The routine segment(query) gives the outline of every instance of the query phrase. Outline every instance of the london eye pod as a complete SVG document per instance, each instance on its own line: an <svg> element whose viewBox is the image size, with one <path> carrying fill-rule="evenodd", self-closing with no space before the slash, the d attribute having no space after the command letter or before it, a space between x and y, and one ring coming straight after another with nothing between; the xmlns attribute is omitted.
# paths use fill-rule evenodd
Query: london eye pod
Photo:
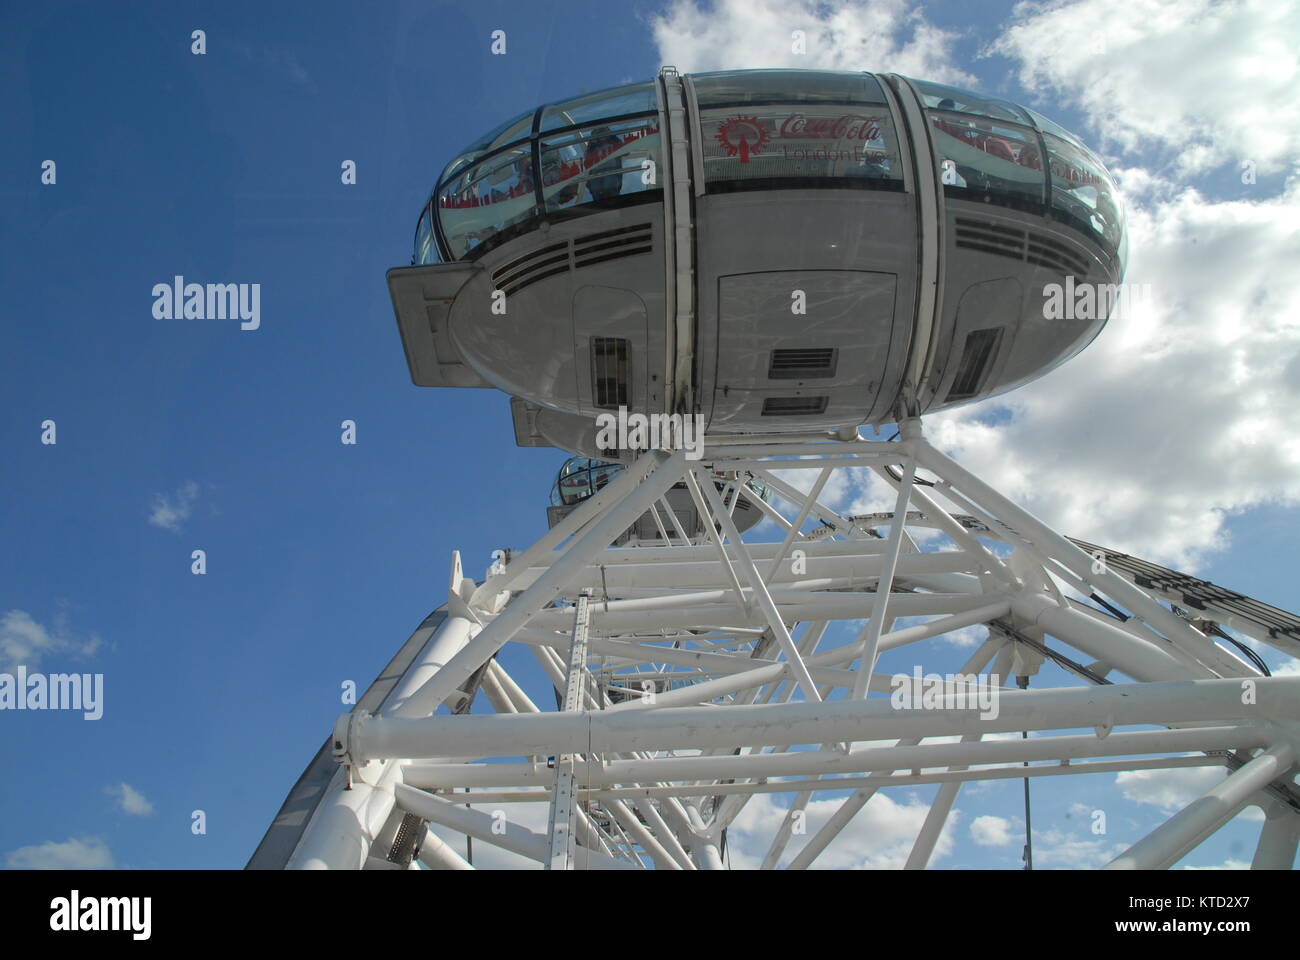
<svg viewBox="0 0 1300 960"><path fill-rule="evenodd" d="M890 422L991 396L1040 376L1083 348L1101 330L1106 310L1048 320L1043 291L1052 285L1109 286L1123 279L1126 236L1122 203L1103 164L1078 138L1031 110L1003 100L897 75L797 70L750 70L680 76L667 67L657 79L540 106L499 126L454 158L437 181L418 222L414 265L390 270L388 280L412 379L423 386L495 387L513 396L517 439L599 456L592 420L603 411L699 415L709 435L812 431Z"/></svg>

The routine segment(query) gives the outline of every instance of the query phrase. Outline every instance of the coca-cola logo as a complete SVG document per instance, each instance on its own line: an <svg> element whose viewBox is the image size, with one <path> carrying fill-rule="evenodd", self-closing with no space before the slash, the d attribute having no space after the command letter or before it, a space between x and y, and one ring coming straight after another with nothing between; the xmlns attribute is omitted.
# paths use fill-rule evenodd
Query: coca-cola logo
<svg viewBox="0 0 1300 960"><path fill-rule="evenodd" d="M880 141L882 137L882 118L877 116L843 115L836 117L817 117L796 113L779 120L774 118L765 122L754 116L735 116L720 122L715 138L724 148L728 157L737 157L740 163L748 163L752 155L761 151L773 137L786 140L857 141L863 143Z"/></svg>
<svg viewBox="0 0 1300 960"><path fill-rule="evenodd" d="M738 157L740 163L749 163L750 153L760 150L768 141L768 133L755 116L737 116L721 122L715 138L726 149L728 157Z"/></svg>
<svg viewBox="0 0 1300 960"><path fill-rule="evenodd" d="M847 140L873 141L880 138L880 117L866 117L851 115L843 115L839 117L810 117L800 114L791 114L780 124L779 136L784 139Z"/></svg>

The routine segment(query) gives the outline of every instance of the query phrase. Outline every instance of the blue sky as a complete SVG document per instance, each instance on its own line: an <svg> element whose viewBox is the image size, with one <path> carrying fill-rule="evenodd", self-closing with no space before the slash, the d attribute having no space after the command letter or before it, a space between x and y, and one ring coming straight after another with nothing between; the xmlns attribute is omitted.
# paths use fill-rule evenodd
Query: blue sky
<svg viewBox="0 0 1300 960"><path fill-rule="evenodd" d="M652 21L673 9L581 1L556 3L11 4L0 11L0 97L6 105L0 142L0 280L5 291L0 358L0 531L0 611L11 634L37 638L41 670L104 672L107 700L101 721L55 712L0 715L0 756L13 774L0 797L0 865L24 848L75 843L46 853L72 862L135 867L240 867L339 712L341 682L364 688L429 610L443 601L451 550L461 550L469 574L481 576L495 547L525 547L544 531L546 495L563 453L515 447L506 397L494 391L428 391L410 385L383 275L409 260L414 221L437 173L461 147L505 118L545 101L652 76L664 60ZM1291 572L1297 564L1295 500L1271 488L1244 505L1225 496L1222 527L1201 551L1200 575L1288 609L1300 608ZM1093 116L1075 100L1054 105L1022 86L1012 57L984 53L1003 32L1012 4L931 3L918 11L954 35L945 52L981 89L1026 102L1087 136ZM235 320L155 320L151 288L179 274L194 282L261 283L261 329L242 332ZM1109 776L1036 784L1035 825L1070 830L1072 801L1113 807L1112 832L1154 826L1159 808L1122 799ZM962 794L955 846L938 866L1017 866L1020 845L980 846L965 827L1021 787L1018 781ZM1201 169L1192 184L1208 205L1244 196L1233 166ZM1197 864L1249 858L1254 831L1232 826L1197 853ZM1127 150L1120 162L1167 176L1178 150L1157 142ZM1252 199L1278 196L1286 170L1264 174ZM122 801L121 782L145 796L152 812ZM508 55L489 54L492 30L507 30ZM191 550L207 551L207 575L191 575ZM358 443L340 444L341 420L356 421ZM39 442L44 419L57 422L57 445ZM207 812L207 835L190 833L194 809ZM192 30L206 30L206 55L191 54ZM342 161L356 161L357 184L340 183ZM41 184L41 163L57 163L57 183ZM1064 532L1108 543L1100 532L1066 528ZM1098 424L1094 443L1105 449L1109 428Z"/></svg>

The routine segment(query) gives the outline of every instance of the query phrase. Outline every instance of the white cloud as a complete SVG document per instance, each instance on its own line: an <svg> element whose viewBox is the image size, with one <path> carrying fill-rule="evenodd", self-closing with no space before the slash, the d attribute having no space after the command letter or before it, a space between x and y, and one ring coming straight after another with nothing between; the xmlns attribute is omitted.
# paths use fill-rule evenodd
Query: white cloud
<svg viewBox="0 0 1300 960"><path fill-rule="evenodd" d="M1188 870L1245 870L1250 869L1250 862L1229 858L1220 864L1204 866L1186 865L1181 869Z"/></svg>
<svg viewBox="0 0 1300 960"><path fill-rule="evenodd" d="M885 793L877 793L855 816L814 862L813 867L824 869L902 869L930 807L911 794L902 804ZM751 799L728 831L728 845L733 867L737 869L755 869L759 867L786 814L786 807L778 805L770 795L758 795ZM785 867L840 807L844 798L812 800L806 807L806 833L791 838L780 865ZM952 851L953 833L962 816L955 808L950 814L937 842L930 863L931 867Z"/></svg>
<svg viewBox="0 0 1300 960"><path fill-rule="evenodd" d="M1009 396L935 418L934 434L969 467L1066 533L1191 570L1227 542L1227 519L1261 504L1300 505L1300 276L1292 269L1300 253L1300 176L1292 176L1277 194L1215 202L1190 185L1152 171L1147 159L1116 171L1128 200L1131 256L1127 282L1150 285L1150 298L1107 327L1081 357ZM1091 128L1114 148L1131 150L1152 143L1178 152L1182 173L1249 158L1263 171L1295 166L1300 150L1300 100L1291 94L1300 68L1300 22L1284 4L1157 0L1072 0L1021 4L997 49L1018 60L1023 83L1081 108ZM993 427L980 420L1000 407L1011 421ZM1099 57L1091 42L1098 34L1106 49Z"/></svg>
<svg viewBox="0 0 1300 960"><path fill-rule="evenodd" d="M199 494L199 485L192 480L182 485L172 494L156 493L149 518L150 524L179 534L184 523L190 516Z"/></svg>
<svg viewBox="0 0 1300 960"><path fill-rule="evenodd" d="M27 611L13 609L0 616L0 668L9 671L21 664L33 671L37 669L46 655L65 655L75 657L86 657L94 654L102 642L98 635L92 634L88 637L75 636L69 629L66 616L61 612L56 614L52 626L48 628L39 623Z"/></svg>
<svg viewBox="0 0 1300 960"><path fill-rule="evenodd" d="M990 815L984 815L975 818L970 825L971 837L978 846L1004 846L1013 842L1013 838L1010 832L1012 825L1010 821L1004 818Z"/></svg>
<svg viewBox="0 0 1300 960"><path fill-rule="evenodd" d="M124 781L115 785L111 785L105 788L105 792L114 799L118 806L124 813L135 816L151 816L155 811L153 804L141 793Z"/></svg>
<svg viewBox="0 0 1300 960"><path fill-rule="evenodd" d="M50 841L18 848L5 855L5 869L28 870L114 869L115 865L112 854L104 840L96 837L70 838L62 843Z"/></svg>
<svg viewBox="0 0 1300 960"><path fill-rule="evenodd" d="M1223 767L1209 766L1121 772L1116 775L1116 785L1125 798L1135 803L1158 807L1164 814L1173 814L1212 789L1227 776L1227 771ZM1249 806L1237 815L1245 820L1262 821L1265 815L1257 806Z"/></svg>
<svg viewBox="0 0 1300 960"><path fill-rule="evenodd" d="M1084 353L1046 376L1006 396L927 418L928 435L969 469L1064 533L1193 571L1207 551L1224 546L1226 519L1232 514L1261 504L1300 504L1300 275L1292 267L1300 258L1300 178L1296 178L1281 196L1257 202L1209 202L1192 189L1171 192L1170 198L1130 207L1132 262L1128 282L1150 284L1151 296L1128 317L1113 319ZM992 426L985 420L996 408L1009 412L1010 419Z"/></svg>
<svg viewBox="0 0 1300 960"><path fill-rule="evenodd" d="M968 627L960 628L940 635L944 640L960 648L973 648L988 639L988 628L982 625L975 625Z"/></svg>
<svg viewBox="0 0 1300 960"><path fill-rule="evenodd" d="M1124 851L1127 846L1102 839L1081 839L1075 835L1055 829L1044 831L1033 830L1033 858L1035 867L1059 867L1069 869L1094 869L1102 867Z"/></svg>
<svg viewBox="0 0 1300 960"><path fill-rule="evenodd" d="M665 14L653 18L651 24L661 63L674 65L683 72L755 68L790 68L864 70L901 73L927 79L957 83L970 82L972 77L954 66L950 48L955 35L930 24L917 5L901 0L846 0L836 3L816 3L805 0L718 0L707 10L693 0L675 0ZM793 53L792 32L801 29L806 37L806 54Z"/></svg>
<svg viewBox="0 0 1300 960"><path fill-rule="evenodd" d="M1177 167L1186 173L1253 159L1261 172L1286 168L1300 155L1300 99L1294 92L1300 73L1300 18L1293 3L1258 0L1075 0L1051 3L1025 2L1015 7L1013 23L993 49L1018 59L1020 83L1051 101L1071 103L1086 112L1103 145L1130 150L1153 144L1175 153Z"/></svg>

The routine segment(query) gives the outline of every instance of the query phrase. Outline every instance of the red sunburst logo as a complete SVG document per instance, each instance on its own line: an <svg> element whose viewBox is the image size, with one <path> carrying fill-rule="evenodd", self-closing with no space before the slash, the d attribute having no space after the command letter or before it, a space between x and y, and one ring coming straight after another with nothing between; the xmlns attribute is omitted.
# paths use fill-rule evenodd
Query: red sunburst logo
<svg viewBox="0 0 1300 960"><path fill-rule="evenodd" d="M722 122L715 137L725 148L729 157L739 157L739 163L748 163L751 153L761 150L768 140L768 134L755 116L737 116Z"/></svg>

